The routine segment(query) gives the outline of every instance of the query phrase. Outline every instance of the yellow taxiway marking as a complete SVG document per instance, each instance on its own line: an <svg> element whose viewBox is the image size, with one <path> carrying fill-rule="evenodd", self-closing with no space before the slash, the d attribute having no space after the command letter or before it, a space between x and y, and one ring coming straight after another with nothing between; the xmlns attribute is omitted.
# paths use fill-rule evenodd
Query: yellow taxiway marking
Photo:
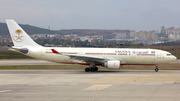
<svg viewBox="0 0 180 101"><path fill-rule="evenodd" d="M170 76L164 75L160 75L160 76L165 77L172 77Z"/></svg>
<svg viewBox="0 0 180 101"><path fill-rule="evenodd" d="M141 79L150 79L150 78L138 77L128 77L126 78L130 78Z"/></svg>
<svg viewBox="0 0 180 101"><path fill-rule="evenodd" d="M37 82L41 81L50 77L48 74L48 77L35 81L31 82L27 84L24 84L22 85L9 88L0 90L0 92L4 91L11 90L15 88L17 88L29 85L34 83Z"/></svg>
<svg viewBox="0 0 180 101"><path fill-rule="evenodd" d="M112 85L93 85L84 89L82 90L103 90L111 86Z"/></svg>

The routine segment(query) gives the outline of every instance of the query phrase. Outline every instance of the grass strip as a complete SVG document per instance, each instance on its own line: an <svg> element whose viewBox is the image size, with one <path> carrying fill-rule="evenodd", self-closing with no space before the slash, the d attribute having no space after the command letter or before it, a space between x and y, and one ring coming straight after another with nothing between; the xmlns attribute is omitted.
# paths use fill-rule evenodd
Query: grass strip
<svg viewBox="0 0 180 101"><path fill-rule="evenodd" d="M0 59L34 59L32 58L27 56L16 52L10 51L6 50L8 51L0 51Z"/></svg>

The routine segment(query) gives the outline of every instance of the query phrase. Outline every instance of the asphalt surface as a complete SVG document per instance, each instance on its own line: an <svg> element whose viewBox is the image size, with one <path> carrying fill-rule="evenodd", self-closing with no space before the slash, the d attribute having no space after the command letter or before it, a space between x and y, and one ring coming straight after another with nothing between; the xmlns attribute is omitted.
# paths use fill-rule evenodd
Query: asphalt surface
<svg viewBox="0 0 180 101"><path fill-rule="evenodd" d="M6 60L0 60L0 65L61 65L58 63L50 62L42 60L30 59L20 59L12 60L14 59L10 60L12 59L8 59ZM180 60L175 60L177 61L171 62L174 63L180 63Z"/></svg>
<svg viewBox="0 0 180 101"><path fill-rule="evenodd" d="M93 101L151 101L180 101L180 71L170 70L161 70L158 72L154 72L154 70L127 70L111 71L113 70L107 71L89 72L85 72L82 70L0 70L0 101Z"/></svg>

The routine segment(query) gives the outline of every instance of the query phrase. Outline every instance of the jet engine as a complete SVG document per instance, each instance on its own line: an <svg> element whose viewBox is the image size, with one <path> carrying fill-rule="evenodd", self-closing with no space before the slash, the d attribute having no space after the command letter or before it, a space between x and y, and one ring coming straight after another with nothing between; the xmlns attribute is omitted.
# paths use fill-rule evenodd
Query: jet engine
<svg viewBox="0 0 180 101"><path fill-rule="evenodd" d="M114 60L110 60L112 61L107 61L103 63L103 66L108 68L109 69L120 69L121 66L119 65L121 65L120 62L121 61Z"/></svg>

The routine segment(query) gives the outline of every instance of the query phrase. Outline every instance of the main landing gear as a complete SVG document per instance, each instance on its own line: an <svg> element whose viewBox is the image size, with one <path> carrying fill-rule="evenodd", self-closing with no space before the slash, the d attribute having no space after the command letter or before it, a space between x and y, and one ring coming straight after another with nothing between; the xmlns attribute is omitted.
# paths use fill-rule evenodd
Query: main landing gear
<svg viewBox="0 0 180 101"><path fill-rule="evenodd" d="M86 72L90 72L89 71L93 72L98 71L98 67L96 67L95 62L90 62L90 67L86 68L85 69Z"/></svg>
<svg viewBox="0 0 180 101"><path fill-rule="evenodd" d="M91 71L92 72L98 71L98 67L88 67L90 68L85 68L86 73L87 72Z"/></svg>
<svg viewBox="0 0 180 101"><path fill-rule="evenodd" d="M156 66L155 71L156 72L158 72L158 66Z"/></svg>

